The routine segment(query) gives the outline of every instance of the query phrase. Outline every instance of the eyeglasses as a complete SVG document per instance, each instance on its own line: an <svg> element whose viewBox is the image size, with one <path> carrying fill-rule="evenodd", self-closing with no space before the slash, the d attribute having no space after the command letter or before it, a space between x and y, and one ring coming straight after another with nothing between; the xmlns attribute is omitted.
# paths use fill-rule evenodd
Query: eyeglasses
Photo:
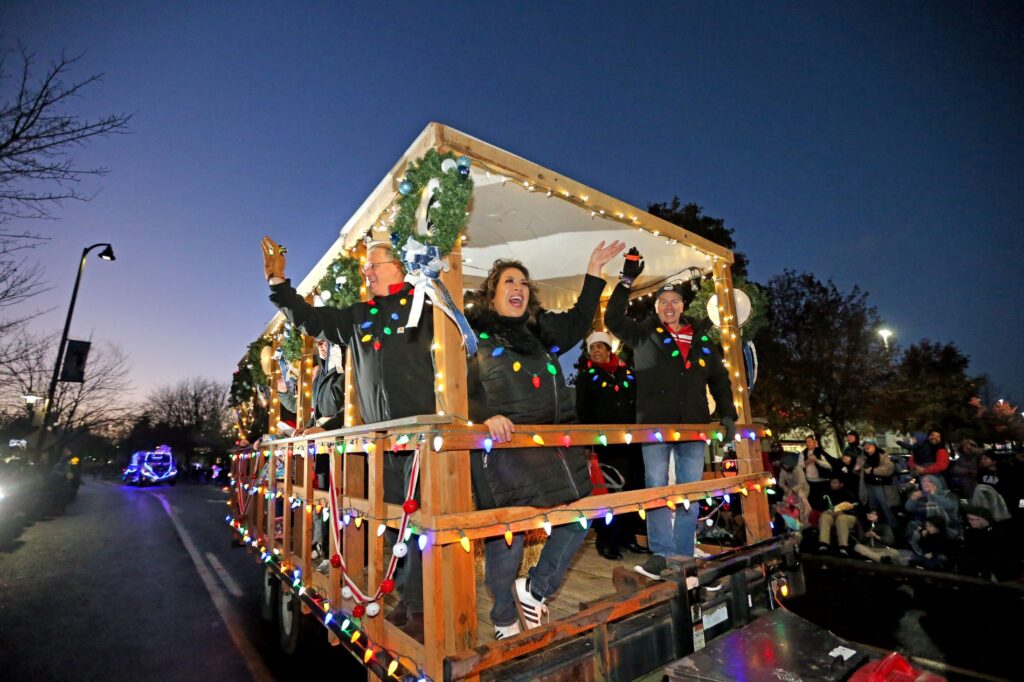
<svg viewBox="0 0 1024 682"><path fill-rule="evenodd" d="M395 260L388 260L375 263L367 263L363 265L361 269L363 273L368 273L379 267L379 266L391 263L395 263L399 262Z"/></svg>

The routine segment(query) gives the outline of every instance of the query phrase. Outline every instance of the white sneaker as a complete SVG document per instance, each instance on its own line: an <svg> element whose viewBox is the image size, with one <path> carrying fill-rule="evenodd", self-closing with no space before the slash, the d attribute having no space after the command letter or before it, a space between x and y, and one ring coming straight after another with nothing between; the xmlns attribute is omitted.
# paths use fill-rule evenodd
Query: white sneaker
<svg viewBox="0 0 1024 682"><path fill-rule="evenodd" d="M507 626L494 626L494 636L495 640L500 640L515 636L521 633L520 623L516 622Z"/></svg>
<svg viewBox="0 0 1024 682"><path fill-rule="evenodd" d="M547 622L549 618L548 608L544 603L544 599L538 600L533 596L527 587L527 578L520 578L515 581L515 595L523 621L527 629L533 629Z"/></svg>
<svg viewBox="0 0 1024 682"><path fill-rule="evenodd" d="M706 552L699 548L700 547L694 546L694 558L708 558L714 556Z"/></svg>
<svg viewBox="0 0 1024 682"><path fill-rule="evenodd" d="M317 566L316 571L324 575L328 575L330 567L330 560L325 559Z"/></svg>

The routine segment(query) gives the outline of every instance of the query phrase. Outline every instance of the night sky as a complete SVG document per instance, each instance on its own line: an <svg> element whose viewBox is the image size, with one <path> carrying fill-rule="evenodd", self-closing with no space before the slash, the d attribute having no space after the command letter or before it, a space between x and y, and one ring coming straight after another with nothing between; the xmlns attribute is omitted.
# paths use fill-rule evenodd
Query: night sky
<svg viewBox="0 0 1024 682"><path fill-rule="evenodd" d="M83 115L134 112L133 134L99 142L75 153L82 165L107 165L112 173L81 188L98 194L90 203L66 203L55 222L14 221L7 229L30 229L53 238L36 252L52 289L29 305L45 311L33 328L60 331L82 247L101 240L114 243L117 262L88 262L71 337L113 341L131 353L135 395L191 375L228 379L242 353L274 314L262 276L258 240L266 232L289 246L289 273L300 280L335 239L341 226L429 121L437 120L641 207L679 195L732 226L759 282L789 267L865 288L900 345L926 338L954 342L972 358L971 372L990 374L1002 397L1024 398L1024 370L1018 359L1024 302L1021 260L1024 255L1024 14L1019 3L623 3L366 3L366 10L330 3L200 2L53 2L6 0L0 4L0 44L8 50L20 41L44 63L60 52L86 53L76 74L106 73L76 106Z"/></svg>

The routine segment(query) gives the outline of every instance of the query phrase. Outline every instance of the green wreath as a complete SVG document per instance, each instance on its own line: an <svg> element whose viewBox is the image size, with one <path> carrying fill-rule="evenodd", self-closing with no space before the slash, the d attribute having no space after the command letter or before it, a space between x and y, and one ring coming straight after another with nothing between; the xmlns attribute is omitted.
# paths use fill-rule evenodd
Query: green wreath
<svg viewBox="0 0 1024 682"><path fill-rule="evenodd" d="M362 280L360 264L358 259L345 255L341 255L336 258L327 269L327 273L321 278L318 284L318 296L324 305L337 308L348 307L360 301L361 297L360 291Z"/></svg>
<svg viewBox="0 0 1024 682"><path fill-rule="evenodd" d="M280 336L280 346L283 358L289 363L295 362L302 357L304 348L303 337L301 330L289 323L285 323L283 330Z"/></svg>
<svg viewBox="0 0 1024 682"><path fill-rule="evenodd" d="M473 182L469 175L470 159L464 156L456 158L452 152L440 153L434 149L429 149L423 157L411 163L398 187L401 196L398 201L399 210L394 222L392 240L398 249L403 249L409 237L415 236L418 241L437 248L444 257L452 251L467 220L467 207L473 191ZM416 214L421 202L421 194L431 180L436 178L440 182L438 200L429 210L429 221L431 226L426 236L416 234Z"/></svg>
<svg viewBox="0 0 1024 682"><path fill-rule="evenodd" d="M269 380L261 366L261 350L271 343L266 338L261 337L255 341L249 344L248 348L233 376L229 394L229 405L233 407L239 406L251 399L256 387L268 385Z"/></svg>
<svg viewBox="0 0 1024 682"><path fill-rule="evenodd" d="M733 287L746 293L751 302L751 314L742 327L742 339L747 340L753 340L757 333L768 324L767 313L767 301L762 289L759 285L738 277L733 281ZM709 298L717 293L712 280L708 280L701 283L701 287L691 302L687 305L685 315L700 319L708 318L707 305ZM721 342L721 331L719 327L712 325L710 333L713 340L717 343Z"/></svg>

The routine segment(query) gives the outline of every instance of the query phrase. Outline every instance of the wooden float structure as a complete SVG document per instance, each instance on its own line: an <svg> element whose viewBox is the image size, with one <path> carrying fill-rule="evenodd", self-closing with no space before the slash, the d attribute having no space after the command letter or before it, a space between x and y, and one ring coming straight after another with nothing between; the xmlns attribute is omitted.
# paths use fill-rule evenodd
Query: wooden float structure
<svg viewBox="0 0 1024 682"><path fill-rule="evenodd" d="M437 309L433 310L436 413L372 424L361 423L352 372L346 372L345 427L309 437L277 438L280 407L276 398L270 400L269 431L272 439L238 450L232 457L233 493L228 521L240 541L266 564L265 615L277 599L289 616L311 615L325 625L332 643L347 646L377 678L386 679L487 679L503 666L540 664L545 650L582 638L590 643L594 679L633 679L616 673L615 625L674 603L687 588L681 580L615 590L609 569L607 595L542 627L499 642L478 628L484 587L476 579L474 541L629 512L741 494L748 542L771 538L766 491L770 475L763 471L759 442L766 430L751 417L730 267L734 259L731 251L608 195L444 125L431 122L341 229L341 235L296 288L310 298L333 260L341 253L364 255L367 241L386 241L405 167L432 149L471 158L475 189L462 239L448 256L449 269L440 277L461 309L464 290L477 286L495 258L516 257L528 265L547 309L566 309L576 300L591 247L601 240L620 239L642 251L647 267L633 289L633 297L649 295L667 280L712 276L719 302L724 360L730 371L737 413L737 476L588 497L568 505L542 509L524 507L474 510L468 452L482 448L487 429L468 421L465 353L458 328ZM385 575L391 555L382 531L401 526L404 509L383 501L383 452L403 450L419 454L419 508L407 517L417 541L407 532L409 551L423 551L424 640L414 639L380 615L355 617L355 604L342 589L342 567L332 564L326 576L316 571L312 556L314 515L334 516L342 541L332 531L327 555L343 557L347 574L365 593L374 594ZM494 449L549 444L642 443L703 439L711 443L723 430L719 424L518 425L512 442L494 445ZM307 337L297 392L297 423L304 423L308 414L314 350ZM315 489L313 470L315 454L328 453L336 495ZM277 313L263 333L275 344L285 317ZM669 660L646 659L648 673L678 657L678 647L668 649ZM605 268L610 286L621 266L621 256ZM269 384L274 387L280 372L275 365ZM604 301L595 325L601 329ZM620 669L639 670L635 661Z"/></svg>

